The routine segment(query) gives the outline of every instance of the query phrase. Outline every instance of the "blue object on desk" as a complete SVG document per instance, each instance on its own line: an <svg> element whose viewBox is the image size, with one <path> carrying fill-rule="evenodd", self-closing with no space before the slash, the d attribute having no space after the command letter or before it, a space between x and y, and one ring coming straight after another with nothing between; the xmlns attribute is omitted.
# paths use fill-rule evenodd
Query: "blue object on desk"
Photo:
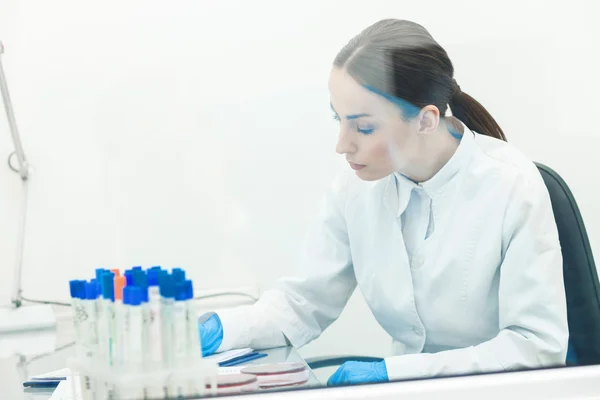
<svg viewBox="0 0 600 400"><path fill-rule="evenodd" d="M23 382L23 386L25 387L36 388L56 388L59 384L62 381L66 379L59 379L53 378L52 380L50 379L39 379Z"/></svg>
<svg viewBox="0 0 600 400"><path fill-rule="evenodd" d="M198 319L200 340L202 345L202 355L206 356L214 354L218 349L222 343L224 335L223 326L221 321L217 314L213 312L214 313L207 313L203 315Z"/></svg>
<svg viewBox="0 0 600 400"><path fill-rule="evenodd" d="M220 368L221 367L230 367L241 364L257 359L262 358L267 356L268 355L264 353L254 352L253 352L248 354L238 357L232 359L224 362L219 363Z"/></svg>
<svg viewBox="0 0 600 400"><path fill-rule="evenodd" d="M30 380L23 382L23 387L36 388L55 388L62 381L66 380L66 376L56 375L52 376L31 377Z"/></svg>

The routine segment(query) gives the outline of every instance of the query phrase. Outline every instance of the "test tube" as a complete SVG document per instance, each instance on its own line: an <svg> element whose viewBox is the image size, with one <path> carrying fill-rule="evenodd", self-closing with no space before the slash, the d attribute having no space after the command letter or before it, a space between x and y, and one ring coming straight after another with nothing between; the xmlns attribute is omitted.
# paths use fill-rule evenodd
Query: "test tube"
<svg viewBox="0 0 600 400"><path fill-rule="evenodd" d="M104 270L99 273L97 279L100 283L101 297L98 301L97 305L98 317L98 354L100 362L106 366L112 367L114 364L114 340L116 334L114 304L114 273ZM114 398L115 394L113 386L105 382L104 385L99 385L97 388L100 393L100 398Z"/></svg>
<svg viewBox="0 0 600 400"><path fill-rule="evenodd" d="M151 360L156 363L160 362L162 358L161 321L161 305L159 283L159 275L160 267L154 267L149 270L147 275L148 283L148 301L150 317L148 323L148 340L150 348L150 352Z"/></svg>
<svg viewBox="0 0 600 400"><path fill-rule="evenodd" d="M198 316L193 298L194 298L193 282L190 279L185 281L186 292L187 320L187 327L188 333L187 335L189 348L188 353L189 357L193 360L198 358L202 358L201 344L198 325Z"/></svg>
<svg viewBox="0 0 600 400"><path fill-rule="evenodd" d="M142 302L142 288L135 286L125 286L124 292L125 322L123 326L124 337L126 338L126 355L124 364L137 370L140 369L143 359L143 325Z"/></svg>
<svg viewBox="0 0 600 400"><path fill-rule="evenodd" d="M173 367L174 353L173 345L174 335L174 318L173 320L175 289L173 277L167 273L160 275L159 285L161 300L161 306L160 310L161 322L162 362L165 367Z"/></svg>
<svg viewBox="0 0 600 400"><path fill-rule="evenodd" d="M161 338L162 356L161 354L162 367L167 369L174 367L174 307L175 287L173 277L165 271L159 274L160 304L161 332ZM166 398L174 397L177 388L172 384L168 384L163 387Z"/></svg>
<svg viewBox="0 0 600 400"><path fill-rule="evenodd" d="M83 343L84 339L82 329L82 325L85 318L85 311L83 307L82 300L85 296L85 281L77 280L71 280L69 283L71 299L74 326L76 343L76 351L78 355L82 355L83 351Z"/></svg>
<svg viewBox="0 0 600 400"><path fill-rule="evenodd" d="M97 356L98 348L97 325L97 304L98 292L96 282L93 280L85 284L85 296L81 301L86 314L86 318L82 324L82 330L84 357L93 362ZM91 375L85 374L81 376L82 394L84 400L91 400L95 398L95 383Z"/></svg>
<svg viewBox="0 0 600 400"><path fill-rule="evenodd" d="M179 365L187 358L188 350L188 338L187 315L187 296L185 284L185 281L175 282L175 291L173 311L173 349L175 361Z"/></svg>
<svg viewBox="0 0 600 400"><path fill-rule="evenodd" d="M142 307L143 289L137 286L126 286L123 291L125 314L124 324L122 328L125 342L124 364L128 372L135 373L142 370L144 345L143 336L143 320ZM124 397L131 398L145 398L144 388L133 385L122 389L126 392L123 393Z"/></svg>
<svg viewBox="0 0 600 400"><path fill-rule="evenodd" d="M114 353L114 364L121 366L124 364L123 359L124 346L125 340L123 332L123 328L125 321L125 312L123 304L123 292L126 282L126 276L114 276L114 302L115 322Z"/></svg>
<svg viewBox="0 0 600 400"><path fill-rule="evenodd" d="M114 349L115 327L114 293L114 274L111 272L106 272L101 275L102 297L99 308L101 309L100 316L103 320L99 326L100 349L102 349L105 363L110 366L114 365Z"/></svg>
<svg viewBox="0 0 600 400"><path fill-rule="evenodd" d="M86 353L85 355L89 358L93 358L96 354L98 348L97 327L97 312L96 301L98 297L96 282L85 283L85 297L81 300L86 317L83 327L84 344Z"/></svg>
<svg viewBox="0 0 600 400"><path fill-rule="evenodd" d="M148 355L149 353L149 331L150 317L149 294L149 289L147 283L147 278L145 275L140 288L141 292L141 296L142 324L142 338L141 336L143 350L142 355L143 360L144 364L151 359Z"/></svg>
<svg viewBox="0 0 600 400"><path fill-rule="evenodd" d="M188 348L187 351L189 365L195 365L196 361L202 358L202 355L200 337L198 327L198 318L193 297L194 297L193 284L191 280L186 280L184 283L185 287L186 307L186 317L187 329L186 340ZM198 382L197 378L189 381L188 387L190 396L196 396L200 393L198 385L204 385L203 381Z"/></svg>
<svg viewBox="0 0 600 400"><path fill-rule="evenodd" d="M149 334L150 314L149 298L148 277L146 273L141 268L132 270L133 278L133 282L135 286L140 288L141 292L142 300L141 308L142 312L144 335L144 339L147 343ZM148 350L145 346L144 349L144 354L146 354ZM160 350L160 344L159 347L159 352Z"/></svg>

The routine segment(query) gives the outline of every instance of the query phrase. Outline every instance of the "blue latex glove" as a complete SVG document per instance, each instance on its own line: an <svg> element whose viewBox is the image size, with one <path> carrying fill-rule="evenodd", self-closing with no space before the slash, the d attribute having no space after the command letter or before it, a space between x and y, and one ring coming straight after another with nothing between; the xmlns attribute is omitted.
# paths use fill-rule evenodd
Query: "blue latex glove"
<svg viewBox="0 0 600 400"><path fill-rule="evenodd" d="M199 331L202 348L202 355L207 356L215 353L220 346L223 340L223 328L222 323L218 315L214 313L206 314L200 317L198 321L199 325Z"/></svg>
<svg viewBox="0 0 600 400"><path fill-rule="evenodd" d="M344 385L366 383L385 382L389 380L386 366L384 361L378 362L365 362L349 361L340 366L336 372L330 377L327 383L328 386Z"/></svg>

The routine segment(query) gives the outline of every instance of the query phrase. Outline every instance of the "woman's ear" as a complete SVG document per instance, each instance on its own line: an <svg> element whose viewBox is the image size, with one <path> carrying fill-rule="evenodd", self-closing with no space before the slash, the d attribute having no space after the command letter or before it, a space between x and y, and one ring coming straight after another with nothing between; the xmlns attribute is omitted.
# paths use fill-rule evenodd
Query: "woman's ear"
<svg viewBox="0 0 600 400"><path fill-rule="evenodd" d="M418 116L418 134L428 134L432 133L436 131L438 127L440 119L440 114L439 109L433 105L429 105L422 108Z"/></svg>

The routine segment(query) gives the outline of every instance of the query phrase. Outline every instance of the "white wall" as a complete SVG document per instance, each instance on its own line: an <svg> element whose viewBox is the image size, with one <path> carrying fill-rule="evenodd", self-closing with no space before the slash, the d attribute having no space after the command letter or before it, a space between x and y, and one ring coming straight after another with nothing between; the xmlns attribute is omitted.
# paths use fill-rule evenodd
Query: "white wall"
<svg viewBox="0 0 600 400"><path fill-rule="evenodd" d="M569 181L583 212L595 251L599 252L600 211L594 206L600 199L594 180L600 139L595 118L600 106L597 72L600 68L597 46L600 30L592 17L598 14L597 1L520 1L502 2L458 1L400 2L395 0L286 2L264 1L105 1L100 2L0 0L0 34L7 47L6 68L26 151L35 169L31 181L24 278L25 294L35 298L66 299L68 279L91 274L94 268L158 264L187 267L199 288L255 284L267 289L277 277L290 272L308 221L315 215L320 196L336 169L345 166L334 153L336 126L330 115L326 82L331 60L342 45L365 26L384 17L408 18L424 24L448 51L455 65L458 83L492 112L511 140L533 159L552 165ZM359 295L354 297L339 321L318 340L303 350L305 355L350 352L386 355L390 339L375 323ZM11 148L4 117L0 121L0 305L8 302L20 197L18 179L3 166Z"/></svg>
<svg viewBox="0 0 600 400"><path fill-rule="evenodd" d="M5 117L4 108L0 107L0 164L0 276L0 306L9 302L12 280L12 269L15 262L17 239L16 230L18 226L19 213L21 202L20 181L17 175L8 169L6 163L8 155L13 151L11 138L9 134L7 121ZM4 42L8 52L14 51L16 12L16 0L0 0L0 41ZM0 96L0 105L2 101Z"/></svg>

